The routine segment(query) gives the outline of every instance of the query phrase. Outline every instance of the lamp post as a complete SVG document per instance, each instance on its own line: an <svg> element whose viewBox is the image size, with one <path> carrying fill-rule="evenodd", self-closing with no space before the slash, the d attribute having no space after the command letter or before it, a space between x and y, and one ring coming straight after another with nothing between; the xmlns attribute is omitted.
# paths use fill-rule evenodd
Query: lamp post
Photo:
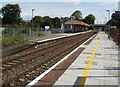
<svg viewBox="0 0 120 87"><path fill-rule="evenodd" d="M107 13L108 11L108 22L110 19L110 10L106 10Z"/></svg>
<svg viewBox="0 0 120 87"><path fill-rule="evenodd" d="M110 40L110 25L108 23L108 37ZM108 11L108 22L110 19L110 10L106 10L107 13Z"/></svg>
<svg viewBox="0 0 120 87"><path fill-rule="evenodd" d="M107 32L106 29L107 22L107 18L104 18L104 22L105 26L104 28L105 34Z"/></svg>
<svg viewBox="0 0 120 87"><path fill-rule="evenodd" d="M107 19L107 18L104 18L104 22L106 25Z"/></svg>
<svg viewBox="0 0 120 87"><path fill-rule="evenodd" d="M33 32L32 32L33 28L33 13L35 10L36 9L32 9L32 28L30 32L30 36L31 36L31 33L33 37Z"/></svg>

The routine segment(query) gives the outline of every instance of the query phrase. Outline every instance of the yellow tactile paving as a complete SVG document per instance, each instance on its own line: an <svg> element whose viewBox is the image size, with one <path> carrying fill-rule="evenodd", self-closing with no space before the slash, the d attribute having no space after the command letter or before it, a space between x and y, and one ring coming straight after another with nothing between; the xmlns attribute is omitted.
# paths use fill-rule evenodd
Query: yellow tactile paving
<svg viewBox="0 0 120 87"><path fill-rule="evenodd" d="M97 49L99 44L100 39L99 37L97 43L96 41L96 46L95 46L92 54L88 63L87 67L85 69L84 73L82 77L82 79L80 83L80 87L84 87L85 82L87 77L88 77L89 72L93 62Z"/></svg>

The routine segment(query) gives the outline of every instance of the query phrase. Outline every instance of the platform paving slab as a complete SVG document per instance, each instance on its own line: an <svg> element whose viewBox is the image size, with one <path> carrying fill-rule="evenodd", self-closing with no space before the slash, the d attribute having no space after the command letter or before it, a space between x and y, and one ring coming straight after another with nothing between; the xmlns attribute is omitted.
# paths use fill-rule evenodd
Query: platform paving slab
<svg viewBox="0 0 120 87"><path fill-rule="evenodd" d="M100 38L99 44L93 60L92 65L90 69L84 85L86 86L84 87L94 87L91 85L97 85L97 87L103 87L107 85L111 85L110 87L113 85L115 87L114 85L119 85L118 80L120 70L117 68L120 66L118 66L120 62L118 61L119 57L118 59L119 52L118 54L118 48L112 40L109 40L107 35L103 32L99 32L99 33L93 40L89 45L85 45L82 47L87 47L84 50L70 66L63 74L55 83L53 87L55 87L57 85L70 85L72 86L76 84L76 80L79 78L83 78L83 75L85 71L85 69L89 62L95 46L96 46L96 43L99 39ZM80 85L81 79L80 80L77 84Z"/></svg>

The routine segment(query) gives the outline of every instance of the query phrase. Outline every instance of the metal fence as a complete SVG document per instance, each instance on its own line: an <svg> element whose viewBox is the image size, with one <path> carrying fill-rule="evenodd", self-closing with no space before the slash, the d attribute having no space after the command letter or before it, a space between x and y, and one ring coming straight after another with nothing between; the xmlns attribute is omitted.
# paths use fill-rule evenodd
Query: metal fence
<svg viewBox="0 0 120 87"><path fill-rule="evenodd" d="M110 29L110 36L112 40L113 38L113 42L114 40L116 44L120 47L120 28L113 28L115 29Z"/></svg>
<svg viewBox="0 0 120 87"><path fill-rule="evenodd" d="M3 36L5 34L9 35L13 37L23 37L23 39L25 39L29 37L34 37L39 36L40 32L41 34L41 29L39 28L33 28L35 29L27 28L4 28L4 30L2 32Z"/></svg>

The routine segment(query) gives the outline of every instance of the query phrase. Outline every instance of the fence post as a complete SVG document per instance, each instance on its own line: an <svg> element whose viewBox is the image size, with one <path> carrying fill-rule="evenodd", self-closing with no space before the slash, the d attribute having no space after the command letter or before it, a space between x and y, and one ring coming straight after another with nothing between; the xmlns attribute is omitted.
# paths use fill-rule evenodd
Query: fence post
<svg viewBox="0 0 120 87"><path fill-rule="evenodd" d="M31 36L31 27L30 29L30 38Z"/></svg>
<svg viewBox="0 0 120 87"><path fill-rule="evenodd" d="M14 36L14 28L12 28L13 32L12 31L13 34L13 38Z"/></svg>

